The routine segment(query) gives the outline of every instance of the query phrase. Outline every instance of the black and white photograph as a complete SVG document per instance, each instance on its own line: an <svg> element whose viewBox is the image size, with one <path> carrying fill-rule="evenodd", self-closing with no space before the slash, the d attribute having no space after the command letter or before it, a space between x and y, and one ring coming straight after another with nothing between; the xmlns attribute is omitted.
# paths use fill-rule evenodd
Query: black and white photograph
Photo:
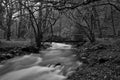
<svg viewBox="0 0 120 80"><path fill-rule="evenodd" d="M0 80L120 80L120 0L0 0Z"/></svg>

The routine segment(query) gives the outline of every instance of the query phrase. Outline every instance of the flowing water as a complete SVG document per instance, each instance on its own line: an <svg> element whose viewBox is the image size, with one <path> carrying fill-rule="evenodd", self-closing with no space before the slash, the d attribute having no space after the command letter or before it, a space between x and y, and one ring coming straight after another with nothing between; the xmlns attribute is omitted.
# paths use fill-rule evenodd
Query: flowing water
<svg viewBox="0 0 120 80"><path fill-rule="evenodd" d="M52 47L49 48L45 50L41 51L40 50L40 55L38 54L25 55L25 56L15 58L8 60L5 64L0 66L0 80L65 80L69 74L70 75L73 72L75 68L76 68L82 64L81 62L77 61L76 56L73 54L74 50L73 50L71 45L64 44L58 43L51 43Z"/></svg>

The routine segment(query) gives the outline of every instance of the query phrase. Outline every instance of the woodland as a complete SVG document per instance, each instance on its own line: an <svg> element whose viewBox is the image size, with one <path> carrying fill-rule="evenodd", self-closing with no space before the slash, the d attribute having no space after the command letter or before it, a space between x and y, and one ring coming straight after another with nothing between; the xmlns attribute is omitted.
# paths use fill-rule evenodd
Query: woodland
<svg viewBox="0 0 120 80"><path fill-rule="evenodd" d="M120 22L119 24L120 18L120 0L0 0L0 62L1 64L5 62L7 60L15 57L24 55L32 53L34 53L38 54L40 50L44 50L49 47L50 47L50 43L54 42L61 43L70 44L77 50L74 53L79 61L83 62L83 65L77 68L75 72L66 79L69 80L120 80Z"/></svg>

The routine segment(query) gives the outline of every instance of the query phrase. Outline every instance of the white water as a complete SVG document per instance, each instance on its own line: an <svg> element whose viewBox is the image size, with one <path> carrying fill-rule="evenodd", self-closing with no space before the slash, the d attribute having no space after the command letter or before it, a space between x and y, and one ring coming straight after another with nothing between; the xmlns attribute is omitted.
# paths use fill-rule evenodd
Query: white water
<svg viewBox="0 0 120 80"><path fill-rule="evenodd" d="M73 68L74 68L79 65L81 65L81 63L77 61L75 61L73 55L71 55L71 51L69 50L65 51L67 50L57 50L60 49L71 49L71 45L62 44L58 43L54 43L53 42L52 47L51 47L47 50L46 51L42 51L43 55L42 56L40 55L26 55L22 57L18 58L16 58L12 59L7 62L6 63L6 64L0 67L0 80L64 80L68 77L63 75L65 73L63 72L67 72L71 73L69 71ZM55 64L59 63L62 65L58 65L57 67L54 67ZM48 66L49 64L49 68ZM68 75L67 73L66 75Z"/></svg>
<svg viewBox="0 0 120 80"><path fill-rule="evenodd" d="M53 46L48 49L71 49L72 46L70 45L59 43L52 42L51 46L52 45Z"/></svg>
<svg viewBox="0 0 120 80"><path fill-rule="evenodd" d="M58 74L60 73L56 71L54 71L54 68L43 67L39 66L33 66L29 68L28 68L15 71L8 73L1 78L0 80L63 80L67 77Z"/></svg>

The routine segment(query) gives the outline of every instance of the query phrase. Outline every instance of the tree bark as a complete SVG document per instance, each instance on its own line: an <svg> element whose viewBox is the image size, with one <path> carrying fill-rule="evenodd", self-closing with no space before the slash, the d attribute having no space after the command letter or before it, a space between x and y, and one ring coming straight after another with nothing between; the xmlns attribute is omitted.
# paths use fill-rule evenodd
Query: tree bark
<svg viewBox="0 0 120 80"><path fill-rule="evenodd" d="M7 34L7 40L10 41L11 33L11 27L12 26L8 25Z"/></svg>
<svg viewBox="0 0 120 80"><path fill-rule="evenodd" d="M113 9L111 5L111 15L112 23L113 35L115 36L116 35L116 31L114 23L114 20Z"/></svg>
<svg viewBox="0 0 120 80"><path fill-rule="evenodd" d="M94 26L96 27L97 25L99 32L98 38L99 36L101 39L102 35L102 30L101 29L99 17L95 7L93 7L93 9L95 20L95 25L96 23L98 24Z"/></svg>
<svg viewBox="0 0 120 80"><path fill-rule="evenodd" d="M36 43L36 47L39 48L41 48L42 42L41 44L43 36L41 35L37 35L35 38Z"/></svg>
<svg viewBox="0 0 120 80"><path fill-rule="evenodd" d="M11 10L9 14L8 12L8 16L7 25L7 35L6 33L7 37L7 38L5 39L10 40L11 34L11 27L12 21L11 23L12 19L12 13Z"/></svg>
<svg viewBox="0 0 120 80"><path fill-rule="evenodd" d="M95 21L93 14L91 12L91 24L90 28L91 26L90 31L90 42L92 43L96 41L94 32L94 28L93 28L95 24L95 23L94 19Z"/></svg>

